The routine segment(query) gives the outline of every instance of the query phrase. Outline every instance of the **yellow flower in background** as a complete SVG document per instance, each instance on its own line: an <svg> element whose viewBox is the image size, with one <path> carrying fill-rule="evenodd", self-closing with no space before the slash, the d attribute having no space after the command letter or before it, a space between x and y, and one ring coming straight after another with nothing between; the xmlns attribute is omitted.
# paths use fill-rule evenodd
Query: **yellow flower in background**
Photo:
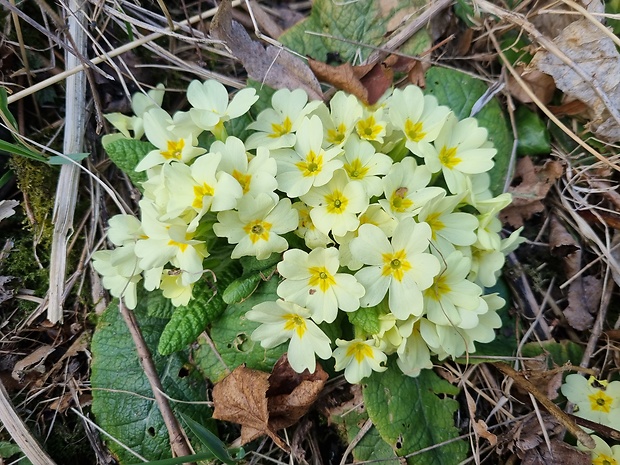
<svg viewBox="0 0 620 465"><path fill-rule="evenodd" d="M576 405L578 409L575 411L575 415L616 429L620 429L620 381L614 381L610 382L598 380L591 376L587 379L580 375L576 374L571 374L566 377L565 382L561 388L561 392L568 400Z"/></svg>

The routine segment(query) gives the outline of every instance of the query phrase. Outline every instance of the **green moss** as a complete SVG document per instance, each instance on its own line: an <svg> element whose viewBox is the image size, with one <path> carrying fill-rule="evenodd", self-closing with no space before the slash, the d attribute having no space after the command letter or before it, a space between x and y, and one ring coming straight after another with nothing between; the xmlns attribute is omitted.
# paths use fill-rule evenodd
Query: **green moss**
<svg viewBox="0 0 620 465"><path fill-rule="evenodd" d="M53 212L57 175L57 169L22 157L13 156L10 160L10 166L15 173L19 189L24 195L32 215L32 219L24 218L24 226L38 239L38 243L44 246L48 246L53 233L52 216Z"/></svg>

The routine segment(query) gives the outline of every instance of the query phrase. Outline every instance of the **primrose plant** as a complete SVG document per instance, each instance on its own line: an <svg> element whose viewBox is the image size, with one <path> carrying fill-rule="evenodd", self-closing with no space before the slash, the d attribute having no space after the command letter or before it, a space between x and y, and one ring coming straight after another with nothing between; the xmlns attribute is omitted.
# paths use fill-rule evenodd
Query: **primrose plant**
<svg viewBox="0 0 620 465"><path fill-rule="evenodd" d="M335 358L335 368L354 384L373 373L386 370L388 357L393 357L404 374L414 376L432 365L431 358L459 357L476 350L475 344L492 341L501 322L497 312L505 302L496 294L485 294L485 289L494 286L508 253L520 243L518 231L502 240L498 213L512 201L509 194L494 196L489 188L495 150L475 118L458 119L452 111L414 85L388 92L375 106L365 106L354 96L338 91L328 104L310 100L302 90L279 90L272 94L271 105L251 120L247 115L259 97L251 87L237 92L230 100L226 87L215 81L192 82L186 93L192 109L171 115L161 108L162 88L133 97L134 116L108 115L108 120L122 132L113 138L145 138L154 146L134 169L146 173L139 217L120 215L111 218L108 239L117 247L94 253L93 263L112 295L123 298L128 308L136 307L138 285L153 292L159 289L176 307L190 304L194 288L207 272L203 262L217 250L229 250L226 261L246 258L277 263L277 296L255 305L245 316L258 324L251 337L266 349L288 343L288 361L295 371L315 370L317 359ZM240 116L246 124L230 124Z"/></svg>

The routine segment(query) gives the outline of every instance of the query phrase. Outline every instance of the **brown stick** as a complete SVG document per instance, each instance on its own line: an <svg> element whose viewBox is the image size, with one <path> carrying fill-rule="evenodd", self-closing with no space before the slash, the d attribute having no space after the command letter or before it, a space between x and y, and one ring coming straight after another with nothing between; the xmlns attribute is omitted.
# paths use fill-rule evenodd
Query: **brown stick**
<svg viewBox="0 0 620 465"><path fill-rule="evenodd" d="M121 299L119 306L120 311L126 323L136 347L141 364L153 391L156 403L161 413L168 432L172 449L175 456L184 456L191 455L192 451L187 440L184 430L173 413L167 398L164 394L163 387L158 375L150 352L143 337L137 321L133 312L127 308Z"/></svg>
<svg viewBox="0 0 620 465"><path fill-rule="evenodd" d="M590 449L594 449L595 443L591 437L577 425L573 418L563 411L554 403L530 381L525 377L523 373L517 371L508 365L500 362L494 364L500 371L514 380L517 385L535 397L537 401L541 403L547 411L551 414L574 436L584 445Z"/></svg>

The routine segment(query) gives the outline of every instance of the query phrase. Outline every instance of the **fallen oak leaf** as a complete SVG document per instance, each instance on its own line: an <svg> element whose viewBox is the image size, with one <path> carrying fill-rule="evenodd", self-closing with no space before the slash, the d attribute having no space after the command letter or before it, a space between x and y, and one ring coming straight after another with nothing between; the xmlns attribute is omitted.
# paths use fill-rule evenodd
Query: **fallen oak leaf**
<svg viewBox="0 0 620 465"><path fill-rule="evenodd" d="M269 374L264 372L247 368L245 365L241 365L225 378L213 387L213 401L214 405L213 418L241 424L241 445L245 444L265 434L269 436L283 451L288 449L286 445L269 426L269 414L266 394L269 387Z"/></svg>
<svg viewBox="0 0 620 465"><path fill-rule="evenodd" d="M269 425L275 431L288 427L298 422L310 409L322 391L328 378L327 374L318 363L314 374L306 370L301 373L296 373L290 365L286 354L284 354L275 365L269 378L270 387L267 392L269 415L270 413Z"/></svg>
<svg viewBox="0 0 620 465"><path fill-rule="evenodd" d="M299 88L304 89L312 100L323 100L323 95L319 83L309 67L300 59L282 48L271 46L265 47L257 41L252 40L243 26L232 19L232 0L222 0L217 12L212 21L210 28L210 33L213 38L220 40L226 45L234 56L239 59L251 78L275 89L295 89Z"/></svg>

